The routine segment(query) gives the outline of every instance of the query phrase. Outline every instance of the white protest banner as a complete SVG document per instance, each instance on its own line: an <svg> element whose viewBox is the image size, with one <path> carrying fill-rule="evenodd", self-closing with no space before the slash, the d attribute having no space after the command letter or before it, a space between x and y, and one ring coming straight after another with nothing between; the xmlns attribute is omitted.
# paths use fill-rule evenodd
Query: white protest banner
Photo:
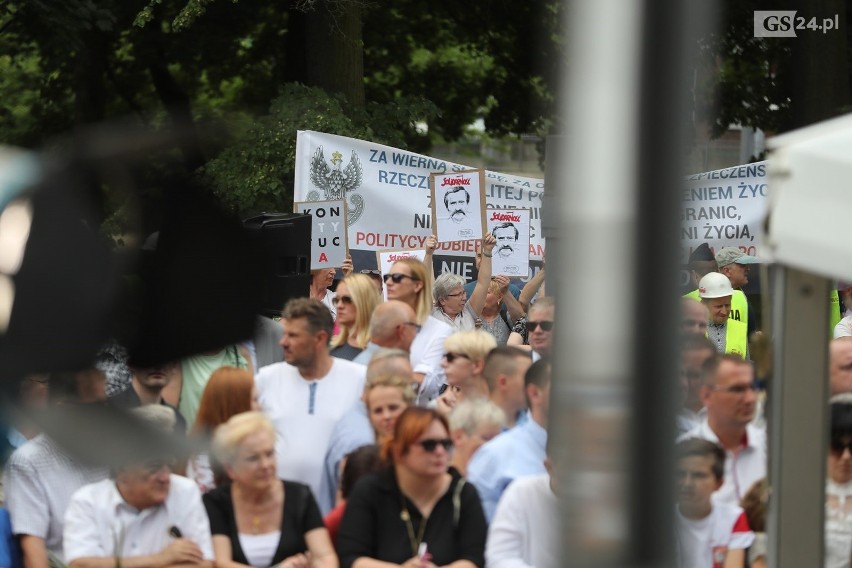
<svg viewBox="0 0 852 568"><path fill-rule="evenodd" d="M447 241L480 240L484 237L485 216L484 170L469 170L463 172L443 174L430 174L431 203L433 224L438 242Z"/></svg>
<svg viewBox="0 0 852 568"><path fill-rule="evenodd" d="M768 195L764 162L750 164L687 176L682 198L681 214L682 220L682 262L686 263L690 254L699 244L707 242L714 251L726 246L738 247L748 255L759 256L758 236L761 232L760 226L766 213Z"/></svg>
<svg viewBox="0 0 852 568"><path fill-rule="evenodd" d="M495 238L497 242L493 250L492 265L492 274L514 277L527 274L529 269L529 227L530 211L526 209L506 209L508 210L490 211L487 220L487 229Z"/></svg>
<svg viewBox="0 0 852 568"><path fill-rule="evenodd" d="M376 251L377 265L382 277L383 283L385 275L390 273L390 268L396 262L408 258L414 258L421 261L425 261L426 253L425 249L414 250L395 249ZM387 301L387 288L383 285L383 292L384 300Z"/></svg>
<svg viewBox="0 0 852 568"><path fill-rule="evenodd" d="M735 247L752 256L761 256L759 239L762 233L761 226L766 215L768 195L765 161L686 176L682 197L681 212L682 225L681 234L681 263L686 266L690 254L699 245L706 242L714 253L723 247ZM681 285L689 286L689 274L685 272L681 276Z"/></svg>
<svg viewBox="0 0 852 568"><path fill-rule="evenodd" d="M311 258L310 263L311 270L326 268L334 268L342 266L347 254L346 203L342 200L326 201L294 202L294 213L310 214L312 219Z"/></svg>
<svg viewBox="0 0 852 568"><path fill-rule="evenodd" d="M429 183L431 173L452 173L472 169L466 166L366 141L310 131L299 131L297 141L295 183L295 199L302 202L345 198L348 202L348 226L350 251L356 266L360 268L359 262L368 262L362 252L396 248L423 249L428 236L433 233ZM487 209L501 209L522 207L531 209L530 236L530 258L541 261L544 250L544 242L541 230L541 196L544 190L544 180L486 171L484 191ZM472 257L476 249L476 241L441 241L435 254L439 257L448 255ZM466 260L465 267L456 266L453 270L467 277L463 270L472 269L472 262Z"/></svg>

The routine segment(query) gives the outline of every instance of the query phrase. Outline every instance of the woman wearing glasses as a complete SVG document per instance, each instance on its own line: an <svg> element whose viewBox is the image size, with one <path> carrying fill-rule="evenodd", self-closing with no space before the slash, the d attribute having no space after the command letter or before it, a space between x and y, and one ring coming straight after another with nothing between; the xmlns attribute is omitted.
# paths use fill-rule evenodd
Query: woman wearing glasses
<svg viewBox="0 0 852 568"><path fill-rule="evenodd" d="M498 346L493 336L483 330L474 330L455 333L448 337L444 343L445 352L443 356L442 365L447 383L454 394L454 400L456 404L466 399L471 399L475 398L488 399L490 394L487 382L482 373L485 365L485 360L489 353Z"/></svg>
<svg viewBox="0 0 852 568"><path fill-rule="evenodd" d="M380 298L370 277L363 274L349 274L338 284L335 295L332 301L336 307L337 321L339 332L331 342L331 356L351 361L366 347L369 341L369 324L374 308L378 305Z"/></svg>
<svg viewBox="0 0 852 568"><path fill-rule="evenodd" d="M418 395L422 398L433 389L436 394L439 384L432 384L440 371L441 358L443 354L443 342L453 331L452 327L430 315L432 307L431 283L432 279L431 270L422 262L414 258L406 258L395 262L384 276L388 299L401 301L411 306L415 313L415 321L422 326L410 348L410 360L417 380L421 385ZM428 376L430 380L423 380Z"/></svg>
<svg viewBox="0 0 852 568"><path fill-rule="evenodd" d="M409 568L430 568L452 564L454 568L484 567L484 548L487 529L484 515L476 490L453 469L449 469L451 444L447 420L434 410L410 407L397 420L393 438L383 447L383 456L390 466L386 471L366 477L358 483L350 496L337 539L339 557L343 568L381 568L389 563Z"/></svg>
<svg viewBox="0 0 852 568"><path fill-rule="evenodd" d="M497 240L489 233L482 240L483 257L480 264L476 284L469 299L464 289L465 279L458 275L451 273L443 273L435 280L433 292L435 305L432 315L451 326L456 331L474 330L477 326L477 320L480 320L485 303L492 272L492 252Z"/></svg>
<svg viewBox="0 0 852 568"><path fill-rule="evenodd" d="M258 411L236 415L217 429L214 440L214 452L224 466L231 483L219 487L202 496L210 521L216 567L221 568L263 568L275 565L280 568L338 568L337 559L318 507L309 487L300 483L279 480L276 472L275 429L270 420Z"/></svg>

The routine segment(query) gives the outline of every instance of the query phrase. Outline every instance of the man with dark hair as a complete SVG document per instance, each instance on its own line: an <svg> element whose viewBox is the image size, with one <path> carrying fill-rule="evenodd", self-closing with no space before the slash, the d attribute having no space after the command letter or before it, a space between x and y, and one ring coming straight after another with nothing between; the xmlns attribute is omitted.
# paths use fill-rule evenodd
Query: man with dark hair
<svg viewBox="0 0 852 568"><path fill-rule="evenodd" d="M712 568L716 566L745 566L745 550L754 542L754 535L749 526L745 512L739 505L713 503L711 497L723 483L725 451L715 443L705 440L693 438L679 442L675 449L678 492L676 515L678 566L685 568Z"/></svg>
<svg viewBox="0 0 852 568"><path fill-rule="evenodd" d="M527 407L525 394L524 377L532 363L530 353L516 347L506 346L493 349L486 357L482 373L487 383L490 393L490 400L505 412L508 428L512 428L522 416Z"/></svg>
<svg viewBox="0 0 852 568"><path fill-rule="evenodd" d="M468 479L478 490L486 517L490 521L493 516L500 497L508 485L517 478L525 476L546 473L544 463L546 456L547 432L551 378L551 365L549 360L544 358L531 365L524 376L525 391L529 408L529 418L481 446L473 456L468 466Z"/></svg>
<svg viewBox="0 0 852 568"><path fill-rule="evenodd" d="M519 237L519 231L515 225L511 222L506 221L494 226L491 231L497 242L495 249L496 254L504 258L514 255L515 247Z"/></svg>
<svg viewBox="0 0 852 568"><path fill-rule="evenodd" d="M320 301L306 298L288 300L282 314L283 335L280 343L285 361L261 368L255 378L260 404L277 429L276 451L278 462L278 475L284 479L298 481L310 485L314 495L319 495L325 457L334 426L359 398L363 390L365 378L365 366L333 357L329 353L329 341L332 336L333 322L330 312Z"/></svg>
<svg viewBox="0 0 852 568"><path fill-rule="evenodd" d="M445 207L450 216L451 220L456 223L460 223L464 221L468 212L468 207L470 200L470 194L464 186L454 186L444 194L444 201Z"/></svg>
<svg viewBox="0 0 852 568"><path fill-rule="evenodd" d="M82 486L106 478L108 471L104 468L96 468L79 463L52 439L45 434L40 434L11 454L5 468L4 483L8 508L14 532L19 538L25 568L47 568L51 560L63 561L62 546L63 520L72 495ZM49 379L49 400L52 407L98 403L106 400L105 373L94 369L71 373L52 373Z"/></svg>
<svg viewBox="0 0 852 568"><path fill-rule="evenodd" d="M748 490L755 482L767 475L766 433L751 424L757 409L757 397L752 364L738 356L714 354L705 361L702 367L702 383L700 397L707 413L703 421L697 426L681 436L680 440L691 438L699 438L719 444L726 452L727 458L723 485L714 495L714 503L726 503L736 506Z"/></svg>
<svg viewBox="0 0 852 568"><path fill-rule="evenodd" d="M163 390L173 378L177 371L175 363L165 363L145 368L131 365L131 383L129 388L113 396L109 400L112 405L122 408L130 409L144 405L153 404L163 405L173 410L175 417L175 432L185 434L187 429L186 420L178 410L164 401L162 394Z"/></svg>

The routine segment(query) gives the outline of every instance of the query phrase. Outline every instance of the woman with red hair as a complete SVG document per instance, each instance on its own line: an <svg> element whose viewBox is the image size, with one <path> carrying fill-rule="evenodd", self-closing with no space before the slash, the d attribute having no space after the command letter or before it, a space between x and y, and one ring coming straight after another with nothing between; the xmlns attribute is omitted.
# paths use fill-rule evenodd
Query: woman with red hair
<svg viewBox="0 0 852 568"><path fill-rule="evenodd" d="M452 447L447 420L435 410L409 406L397 419L393 437L385 443L382 454L389 467L384 472L367 476L358 483L349 498L337 540L341 568L379 568L392 564L413 568L428 568L450 565L454 568L472 568L484 566L484 550L487 528L477 491L449 466Z"/></svg>
<svg viewBox="0 0 852 568"><path fill-rule="evenodd" d="M260 411L252 375L248 371L234 367L222 367L212 373L202 395L195 421L190 431L190 435L209 439L218 426L225 423L234 415L253 410ZM202 493L214 488L226 480L223 470L216 464L212 464L207 453L200 453L191 457L187 465L186 476L195 481Z"/></svg>

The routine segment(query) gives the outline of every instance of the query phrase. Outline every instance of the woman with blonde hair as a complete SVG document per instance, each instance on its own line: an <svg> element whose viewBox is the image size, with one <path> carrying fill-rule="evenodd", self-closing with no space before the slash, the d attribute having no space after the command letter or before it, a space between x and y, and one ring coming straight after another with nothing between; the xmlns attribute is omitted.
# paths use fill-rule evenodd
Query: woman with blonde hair
<svg viewBox="0 0 852 568"><path fill-rule="evenodd" d="M363 396L369 419L376 433L377 442L381 444L393 436L396 421L405 409L412 405L416 396L411 384L411 377L394 374L382 374L368 377Z"/></svg>
<svg viewBox="0 0 852 568"><path fill-rule="evenodd" d="M444 351L442 363L447 384L455 394L455 403L471 398L488 398L490 393L487 382L482 373L485 365L485 360L489 353L498 346L493 336L482 330L455 332L444 341Z"/></svg>
<svg viewBox="0 0 852 568"><path fill-rule="evenodd" d="M331 356L351 361L366 347L370 340L369 329L370 319L374 309L380 303L380 297L376 292L375 286L370 278L363 274L350 274L339 283L332 301L336 308L337 322L340 331L331 342Z"/></svg>
<svg viewBox="0 0 852 568"><path fill-rule="evenodd" d="M393 437L384 445L382 454L390 467L384 472L367 476L358 483L349 498L337 538L338 550L342 568L378 568L390 565L402 565L408 568L428 568L451 565L455 568L472 568L484 566L484 554L487 526L478 494L450 465L452 443L446 418L433 410L410 406L397 420Z"/></svg>
<svg viewBox="0 0 852 568"><path fill-rule="evenodd" d="M410 358L417 381L422 384L424 376L439 373L444 340L453 332L452 327L431 315L432 307L432 271L422 262L414 258L406 258L394 262L388 273L384 274L384 279L388 300L399 300L411 306L415 313L417 323L422 326L410 347Z"/></svg>
<svg viewBox="0 0 852 568"><path fill-rule="evenodd" d="M272 422L260 412L249 412L234 416L216 430L213 447L215 454L224 467L230 482L207 493L203 497L210 521L216 568L264 568L275 565L279 568L337 568L338 562L318 507L309 487L301 483L279 480L276 471L275 443L276 433Z"/></svg>
<svg viewBox="0 0 852 568"><path fill-rule="evenodd" d="M190 435L200 438L209 438L218 426L228 421L232 416L252 410L260 410L252 375L248 371L234 367L223 367L213 372L202 394L196 419L190 430ZM187 464L186 476L195 481L202 493L211 489L225 481L224 473L216 462L210 460L208 452L201 452L191 457Z"/></svg>

